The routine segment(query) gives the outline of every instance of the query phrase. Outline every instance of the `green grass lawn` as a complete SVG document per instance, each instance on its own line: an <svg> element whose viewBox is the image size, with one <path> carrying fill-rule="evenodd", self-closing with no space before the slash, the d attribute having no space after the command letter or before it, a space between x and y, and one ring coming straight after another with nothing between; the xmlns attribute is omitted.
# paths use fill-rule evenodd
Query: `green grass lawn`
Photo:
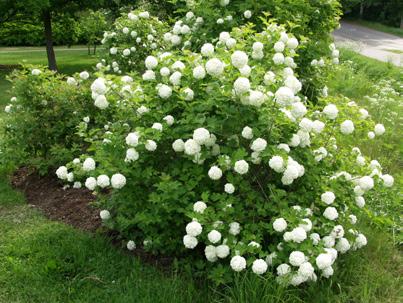
<svg viewBox="0 0 403 303"><path fill-rule="evenodd" d="M108 239L99 234L94 235L82 232L60 223L50 221L36 210L26 204L23 196L9 187L5 172L0 170L0 303L75 302L123 303L130 302L189 302L302 303L394 303L399 301L402 290L401 282L402 268L401 252L394 245L395 241L387 231L362 223L362 228L368 239L368 247L339 258L332 279L296 288L281 288L272 277L262 278L252 274L237 274L233 286L215 287L204 280L196 280L188 269L172 267L164 271L147 264L112 245ZM401 69L343 50L341 60L354 60L356 69L344 67L336 71L328 87L332 94L344 94L367 106L377 116L376 109L364 103L364 96L372 93L371 85L386 77L396 78L403 73ZM96 61L94 57L86 55L86 50L57 51L59 65L62 72L69 73L91 68ZM45 53L34 53L31 49L10 53L0 49L0 64L15 64L27 57L33 63L46 63ZM0 74L0 106L5 105L11 95L3 93L11 86L4 79L4 73ZM395 135L390 148L395 152L399 150L399 141ZM394 155L393 160L399 177L401 171ZM399 128L399 121L393 121ZM402 181L400 176L397 183Z"/></svg>

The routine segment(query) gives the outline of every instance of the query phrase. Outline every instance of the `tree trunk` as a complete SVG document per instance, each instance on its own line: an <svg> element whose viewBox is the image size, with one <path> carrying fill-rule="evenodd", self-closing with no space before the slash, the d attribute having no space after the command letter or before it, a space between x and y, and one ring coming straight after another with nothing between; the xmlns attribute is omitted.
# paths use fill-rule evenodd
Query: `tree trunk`
<svg viewBox="0 0 403 303"><path fill-rule="evenodd" d="M360 6L359 18L362 19L363 19L364 9L364 1L361 1Z"/></svg>
<svg viewBox="0 0 403 303"><path fill-rule="evenodd" d="M403 30L403 13L400 17L400 28L402 28Z"/></svg>
<svg viewBox="0 0 403 303"><path fill-rule="evenodd" d="M57 70L56 58L55 55L53 45L52 29L51 18L51 14L49 10L43 12L43 17L45 34L46 42L46 47L48 62L48 66L50 70L58 71Z"/></svg>
<svg viewBox="0 0 403 303"><path fill-rule="evenodd" d="M94 56L96 53L96 47L97 49L96 43L94 43L94 47L93 52Z"/></svg>

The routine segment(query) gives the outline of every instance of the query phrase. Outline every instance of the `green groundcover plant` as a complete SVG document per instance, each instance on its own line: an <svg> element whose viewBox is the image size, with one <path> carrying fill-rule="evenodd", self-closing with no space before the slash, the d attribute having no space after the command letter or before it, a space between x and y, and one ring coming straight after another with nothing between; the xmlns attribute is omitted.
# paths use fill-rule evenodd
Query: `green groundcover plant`
<svg viewBox="0 0 403 303"><path fill-rule="evenodd" d="M133 250L141 243L148 251L187 257L208 268L216 281L226 281L232 271L240 272L248 268L258 275L273 273L278 276L279 283L298 285L321 277L328 278L333 274L333 265L339 255L366 246L367 240L355 225L365 212L365 198L384 192L393 185L394 177L383 173L379 162L364 156L356 146L363 143L372 144L385 133L385 127L372 121L366 110L343 98L326 97L326 89L321 90L323 97L314 105L302 92L303 84L296 71L298 66L294 59L299 55L299 41L282 26L265 21L264 31L258 32L250 25L220 33L218 40L203 45L199 53L188 50L155 53L144 60L145 72L141 75L134 73L121 76L100 71L83 81L91 98L92 113L78 123L77 133L85 144L85 151L56 171L58 177L76 188L85 187L103 196L100 216L107 227L118 230L127 241L127 248ZM315 70L333 64L331 60L320 59L311 63ZM77 79L68 79L69 85L76 87ZM33 71L34 76L41 77L41 72ZM332 53L338 52L331 44ZM13 109L5 108L12 115Z"/></svg>

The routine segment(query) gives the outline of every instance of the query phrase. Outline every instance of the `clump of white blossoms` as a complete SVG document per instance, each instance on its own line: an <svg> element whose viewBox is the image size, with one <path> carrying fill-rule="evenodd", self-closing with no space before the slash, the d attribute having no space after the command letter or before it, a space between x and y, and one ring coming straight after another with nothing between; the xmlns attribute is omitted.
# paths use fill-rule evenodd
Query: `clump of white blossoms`
<svg viewBox="0 0 403 303"><path fill-rule="evenodd" d="M145 73L119 76L99 72L91 87L91 93L97 105L88 125L108 121L105 128L86 129L85 138L89 146L79 161L68 163L56 170L57 176L65 182L82 182L88 190L104 193L103 188L112 188L111 198L104 205L114 216L105 216L120 231L136 243L147 242L146 248L157 252L182 253L188 249L205 260L237 272L249 270L260 276L273 271L282 281L295 285L316 281L319 277L330 277L339 253L346 253L365 246L368 242L355 225L365 205L365 199L383 187L391 187L394 182L393 177L383 172L381 165L352 150L352 143L368 142L367 132L372 131L375 138L387 131L366 114L365 123L361 123L362 115L358 106L348 106L346 99L322 98L314 105L304 93L305 79L300 79L295 71L300 42L282 26L270 23L263 32L257 33L249 26L220 34L217 40L203 44L197 52L168 50L148 52L140 62L144 62ZM163 39L168 44L186 48L185 43L202 21L192 14L187 14L186 21L176 22L172 30L153 40ZM117 35L129 35L134 42L138 37L127 24ZM150 20L136 13L128 17L130 21ZM116 45L112 56L123 56L121 47ZM247 19L253 12L245 12Z"/></svg>

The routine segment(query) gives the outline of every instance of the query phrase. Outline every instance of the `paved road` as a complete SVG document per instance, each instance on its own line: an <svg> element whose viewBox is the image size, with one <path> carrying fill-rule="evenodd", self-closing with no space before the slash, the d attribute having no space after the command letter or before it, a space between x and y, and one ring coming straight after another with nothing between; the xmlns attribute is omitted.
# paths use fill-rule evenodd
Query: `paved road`
<svg viewBox="0 0 403 303"><path fill-rule="evenodd" d="M346 46L366 56L386 62L390 62L398 66L403 66L403 39L393 35L381 32L348 22L341 22L341 27L333 33L337 45L342 46Z"/></svg>

